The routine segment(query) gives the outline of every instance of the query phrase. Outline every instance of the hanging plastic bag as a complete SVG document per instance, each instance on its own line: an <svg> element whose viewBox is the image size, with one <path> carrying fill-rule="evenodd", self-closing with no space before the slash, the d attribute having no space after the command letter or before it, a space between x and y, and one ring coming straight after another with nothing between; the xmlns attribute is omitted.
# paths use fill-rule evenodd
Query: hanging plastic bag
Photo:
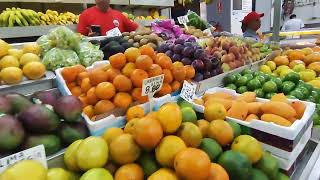
<svg viewBox="0 0 320 180"><path fill-rule="evenodd" d="M71 50L66 50L58 48L53 48L44 55L43 59L43 63L46 67L49 70L53 71L59 68L68 66L72 66L80 63L79 57L77 56L76 52L75 52Z"/></svg>

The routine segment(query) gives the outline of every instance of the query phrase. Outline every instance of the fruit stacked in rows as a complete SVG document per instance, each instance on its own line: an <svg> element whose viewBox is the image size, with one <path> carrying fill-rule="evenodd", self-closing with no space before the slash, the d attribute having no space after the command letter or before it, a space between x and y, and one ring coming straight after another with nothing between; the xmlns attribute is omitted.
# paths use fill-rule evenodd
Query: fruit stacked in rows
<svg viewBox="0 0 320 180"><path fill-rule="evenodd" d="M296 72L291 72L282 77L282 78L260 72L253 72L249 69L245 69L240 73L236 73L228 75L224 78L224 83L227 88L235 90L240 94L248 91L252 91L256 93L257 97L270 99L274 95L277 93L284 93L288 98L293 99L297 99L304 100L317 103L319 102L320 90L305 82L301 80L299 74L295 73Z"/></svg>
<svg viewBox="0 0 320 180"><path fill-rule="evenodd" d="M159 9L151 9L149 10L150 14L151 15L145 16L139 16L135 17L134 15L130 14L124 14L132 20L147 20L162 19L166 19L168 18L164 16L160 16L160 14L158 10Z"/></svg>
<svg viewBox="0 0 320 180"><path fill-rule="evenodd" d="M3 84L17 84L23 81L23 75L30 80L35 80L43 78L46 72L46 68L41 62L39 55L41 49L34 43L28 43L24 45L23 49L12 49L9 44L0 39L0 78Z"/></svg>
<svg viewBox="0 0 320 180"><path fill-rule="evenodd" d="M261 120L267 122L272 122L279 125L284 126L291 126L296 120L300 120L304 114L306 106L303 102L297 101L289 102L287 98L283 93L274 95L269 102L262 103L257 101L255 92L246 92L236 97L226 92L217 92L215 93L207 93L200 99L196 99L195 103L206 106L210 106L210 104L217 103L221 103L227 111L227 116L233 118L240 120L248 121L257 120Z"/></svg>
<svg viewBox="0 0 320 180"><path fill-rule="evenodd" d="M64 68L61 73L66 82L69 89L73 95L78 96L83 103L84 107L84 113L93 120L95 120L95 116L106 113L111 113L115 110L120 109L127 109L133 102L144 103L148 101L148 96L142 96L142 83L144 79L164 74L164 82L161 90L155 94L156 97L160 97L171 93L181 89L183 81L186 80L190 81L195 76L195 71L192 66L188 65L184 67L182 63L172 63L172 61L169 57L162 53L156 54L152 47L145 45L139 49L135 48L129 48L123 53L119 53L114 55L109 58L110 65L102 66L92 70L87 70L79 65L71 67Z"/></svg>
<svg viewBox="0 0 320 180"><path fill-rule="evenodd" d="M260 67L260 70L265 73L271 74L282 77L291 72L297 72L300 76L301 80L307 82L315 87L320 88L320 80L316 78L319 74L320 70L320 55L317 48L311 49L313 48L305 48L300 50L287 50L282 53L282 55L275 57L270 63L270 61Z"/></svg>
<svg viewBox="0 0 320 180"><path fill-rule="evenodd" d="M222 73L221 64L219 59L213 57L208 55L205 50L204 50L193 42L183 40L185 39L177 39L173 42L168 42L163 44L159 46L158 51L164 53L171 58L174 62L181 62L185 65L192 65L196 71L196 74L193 80L197 81L201 81L208 78L215 76L221 73Z"/></svg>
<svg viewBox="0 0 320 180"><path fill-rule="evenodd" d="M28 9L13 8L15 7L11 8L6 8L0 15L0 27L4 27L23 26L33 26L40 25L40 20L38 15L35 11Z"/></svg>
<svg viewBox="0 0 320 180"><path fill-rule="evenodd" d="M186 34L192 35L198 38L202 38L209 37L212 35L204 32L200 29L198 29L193 26L188 26L188 27L183 29L183 30L185 33Z"/></svg>
<svg viewBox="0 0 320 180"><path fill-rule="evenodd" d="M62 147L69 145L75 140L85 138L88 134L86 126L80 118L82 110L82 103L76 96L67 96L61 97L55 92L51 91L35 92L31 97L33 102L23 95L12 93L0 97L1 106L0 111L4 115L0 117L0 136L1 134L0 151L1 155L11 154L15 152L35 146L43 144L47 155L51 155L62 149Z"/></svg>
<svg viewBox="0 0 320 180"><path fill-rule="evenodd" d="M41 25L64 25L77 24L79 20L79 16L74 14L74 13L69 12L61 13L60 14L56 11L51 10L47 10L45 13L39 12L38 11L38 15L40 19Z"/></svg>
<svg viewBox="0 0 320 180"><path fill-rule="evenodd" d="M81 178L85 180L96 177L99 173L102 179L112 179L119 180L132 178L140 180L145 179L151 180L158 179L172 180L185 179L206 179L210 180L218 178L223 180L264 179L278 179L282 178L289 179L279 171L279 166L277 160L268 153L263 152L261 144L254 138L248 135L241 135L241 127L236 123L224 121L226 113L220 112L220 110L226 111L221 103L218 109L211 109L211 107L205 112L204 119L199 120L191 105L184 101L179 101L179 105L176 103L168 103L160 107L158 111L145 114L144 110L138 106L134 106L129 109L126 116L127 123L124 129L118 128L111 128L107 129L102 137L90 137L83 140L78 140L68 147L64 156L64 161L68 170L80 173L84 172Z"/></svg>
<svg viewBox="0 0 320 180"><path fill-rule="evenodd" d="M118 53L124 53L127 48L133 47L133 43L129 43L126 39L120 36L116 36L114 37L108 37L100 41L100 50L103 51L104 55L104 58L102 59L108 60L110 56L111 56Z"/></svg>
<svg viewBox="0 0 320 180"><path fill-rule="evenodd" d="M122 33L123 39L127 40L127 41L135 47L138 48L144 45L146 45L150 46L155 49L163 42L163 39L152 32L150 29L145 28L135 32L126 32Z"/></svg>

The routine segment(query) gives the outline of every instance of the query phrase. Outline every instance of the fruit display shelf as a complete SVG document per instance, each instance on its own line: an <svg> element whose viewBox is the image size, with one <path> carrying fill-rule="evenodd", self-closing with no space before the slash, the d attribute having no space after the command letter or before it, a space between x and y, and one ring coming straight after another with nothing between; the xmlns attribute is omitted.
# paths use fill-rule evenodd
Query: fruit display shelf
<svg viewBox="0 0 320 180"><path fill-rule="evenodd" d="M144 0L130 0L130 2L129 2L131 6L148 6L165 7L173 7L174 5L174 0L146 0L148 1Z"/></svg>
<svg viewBox="0 0 320 180"><path fill-rule="evenodd" d="M20 2L37 3L94 3L94 0L0 0L0 2L18 2L22 3ZM111 0L111 2L109 3L116 5L127 5L129 4L129 0Z"/></svg>
<svg viewBox="0 0 320 180"><path fill-rule="evenodd" d="M141 26L146 27L150 27L152 23L159 21L160 19L145 20L139 19L140 20L135 20L135 22Z"/></svg>

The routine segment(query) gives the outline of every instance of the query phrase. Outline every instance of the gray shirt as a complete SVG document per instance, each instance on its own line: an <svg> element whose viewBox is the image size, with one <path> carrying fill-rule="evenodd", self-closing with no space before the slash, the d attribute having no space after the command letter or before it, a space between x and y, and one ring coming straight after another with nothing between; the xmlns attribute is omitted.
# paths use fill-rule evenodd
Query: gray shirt
<svg viewBox="0 0 320 180"><path fill-rule="evenodd" d="M243 33L243 37L245 38L248 38L256 41L260 41L260 38L258 34L254 31L250 29L248 29Z"/></svg>

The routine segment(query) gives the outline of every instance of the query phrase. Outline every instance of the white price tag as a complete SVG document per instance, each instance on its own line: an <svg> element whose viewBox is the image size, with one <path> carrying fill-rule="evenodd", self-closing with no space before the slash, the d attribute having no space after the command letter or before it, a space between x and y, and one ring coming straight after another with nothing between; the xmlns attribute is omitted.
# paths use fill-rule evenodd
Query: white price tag
<svg viewBox="0 0 320 180"><path fill-rule="evenodd" d="M206 28L203 32L204 34L211 35L211 29L209 27L207 30Z"/></svg>
<svg viewBox="0 0 320 180"><path fill-rule="evenodd" d="M191 103L193 102L193 100L196 90L196 85L194 84L192 84L186 81L184 81L182 91L181 89L180 97L187 101Z"/></svg>
<svg viewBox="0 0 320 180"><path fill-rule="evenodd" d="M164 77L163 73L162 75L157 76L146 79L143 80L142 91L142 96L150 95L154 95L156 92L161 90L163 83Z"/></svg>
<svg viewBox="0 0 320 180"><path fill-rule="evenodd" d="M185 16L181 16L177 18L179 23L183 25L186 25L189 21L188 17L186 14Z"/></svg>
<svg viewBox="0 0 320 180"><path fill-rule="evenodd" d="M106 32L106 36L109 37L123 36L122 35L122 34L118 27L117 27L115 28L114 28Z"/></svg>
<svg viewBox="0 0 320 180"><path fill-rule="evenodd" d="M28 149L11 155L0 159L0 173L2 172L8 167L20 161L25 160L34 160L39 161L46 169L47 167L47 162L45 153L45 149L43 145L39 145Z"/></svg>

